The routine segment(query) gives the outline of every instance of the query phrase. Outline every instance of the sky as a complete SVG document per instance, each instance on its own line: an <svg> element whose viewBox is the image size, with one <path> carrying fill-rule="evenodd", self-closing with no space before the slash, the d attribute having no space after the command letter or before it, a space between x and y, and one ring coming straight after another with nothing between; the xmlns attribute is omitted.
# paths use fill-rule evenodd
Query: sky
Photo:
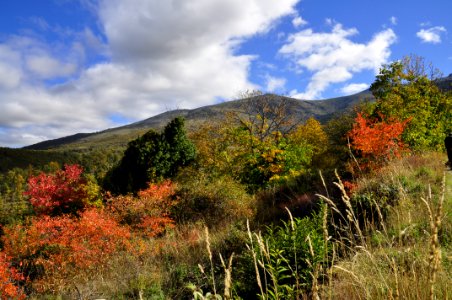
<svg viewBox="0 0 452 300"><path fill-rule="evenodd" d="M134 122L174 109L189 109L236 99L246 91L257 90L308 100L324 99L357 93L368 88L382 66L411 54L422 56L446 75L452 73L452 0L340 0L54 0L0 0L0 147L19 147L81 132L93 132Z"/></svg>

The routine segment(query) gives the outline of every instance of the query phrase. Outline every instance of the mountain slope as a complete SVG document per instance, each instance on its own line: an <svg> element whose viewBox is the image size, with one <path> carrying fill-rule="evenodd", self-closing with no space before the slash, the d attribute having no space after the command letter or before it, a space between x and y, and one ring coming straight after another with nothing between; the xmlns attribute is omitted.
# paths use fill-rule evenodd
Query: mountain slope
<svg viewBox="0 0 452 300"><path fill-rule="evenodd" d="M70 136L42 142L25 147L25 149L40 150L56 149L75 150L84 150L101 147L123 147L131 140L141 135L151 129L159 130L171 120L177 116L181 116L185 118L189 130L196 129L202 122L217 120L223 117L226 113L231 111L240 112L252 101L259 101L265 97L271 97L273 101L286 101L289 113L298 119L302 121L306 120L310 117L314 117L322 122L326 122L335 115L349 109L361 101L374 99L369 91L364 91L357 94L337 98L322 100L299 100L287 97L272 95L268 95L257 96L250 98L231 101L190 110L175 110L166 112L144 120L136 122L131 124L94 133L80 133Z"/></svg>
<svg viewBox="0 0 452 300"><path fill-rule="evenodd" d="M186 120L187 126L189 130L194 129L204 122L221 119L228 112L234 111L239 112L252 100L259 101L259 97L264 98L270 95L263 96L220 103L191 110L179 110L169 111L147 119L127 125L102 131L95 133L79 133L74 135L53 140L46 141L25 147L27 149L39 150L56 149L74 149L81 150L102 147L118 147L125 146L131 140L141 135L150 129L159 130L172 119L178 116L183 116ZM276 101L285 100L288 107L289 112L302 121L307 119L312 116L322 122L326 122L334 115L350 108L359 102L368 99L374 99L368 90L354 95L324 100L313 100L309 101L296 99L274 95L270 96Z"/></svg>

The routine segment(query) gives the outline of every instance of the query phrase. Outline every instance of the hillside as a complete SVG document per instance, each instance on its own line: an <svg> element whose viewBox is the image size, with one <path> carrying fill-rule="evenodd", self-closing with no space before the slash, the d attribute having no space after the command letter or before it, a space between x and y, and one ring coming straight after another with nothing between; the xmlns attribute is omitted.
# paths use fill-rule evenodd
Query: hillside
<svg viewBox="0 0 452 300"><path fill-rule="evenodd" d="M124 147L131 140L141 135L150 129L154 129L159 130L172 119L178 116L183 116L186 120L188 129L192 130L207 120L213 120L222 118L226 113L231 111L240 112L251 101L256 101L255 97L252 99L244 99L225 102L190 110L175 110L166 112L150 118L127 125L94 133L79 133L74 135L46 141L25 147L25 149L38 150L58 149L73 150L86 150L94 148L113 147ZM287 104L289 113L293 114L298 119L305 120L312 116L324 123L333 117L333 116L349 109L361 101L368 99L374 99L369 91L365 91L353 95L323 100L299 100L287 97L272 95L255 96L259 98L270 97L276 101L280 101L285 100Z"/></svg>
<svg viewBox="0 0 452 300"><path fill-rule="evenodd" d="M41 142L25 147L25 149L38 150L58 149L83 151L95 148L115 147L125 147L130 140L134 139L143 134L150 129L154 129L159 130L172 119L178 116L183 116L186 120L188 130L196 129L203 122L222 118L227 112L236 111L242 111L247 104L257 99L246 98L238 100L230 101L194 109L182 109L170 111L127 125L109 129L93 133L79 133L69 136ZM334 115L339 114L349 109L364 100L373 101L374 97L369 90L352 95L322 100L300 100L292 98L268 94L260 96L256 96L257 98L272 97L276 101L280 101L284 99L289 107L289 112L302 122L312 116L323 123L331 119ZM452 91L452 73L445 77L434 80L438 87L444 91Z"/></svg>

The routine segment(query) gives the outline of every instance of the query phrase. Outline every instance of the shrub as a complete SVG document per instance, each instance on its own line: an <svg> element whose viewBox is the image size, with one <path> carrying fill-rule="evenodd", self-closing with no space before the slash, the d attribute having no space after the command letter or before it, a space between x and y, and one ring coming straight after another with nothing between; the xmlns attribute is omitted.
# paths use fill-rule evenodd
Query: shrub
<svg viewBox="0 0 452 300"><path fill-rule="evenodd" d="M130 195L113 197L108 200L108 210L111 212L118 222L129 225L135 231L147 237L154 237L163 233L167 227L174 227L174 222L170 215L171 210L177 201L175 194L176 186L168 180L159 184L151 184L148 188L138 192L137 196Z"/></svg>
<svg viewBox="0 0 452 300"><path fill-rule="evenodd" d="M14 267L11 266L11 263L5 253L0 252L0 299L25 299L25 294L14 284L19 280L23 280L23 276L19 273L17 271Z"/></svg>
<svg viewBox="0 0 452 300"><path fill-rule="evenodd" d="M67 215L55 217L44 216L32 219L30 225L20 225L5 229L5 234L2 238L5 252L20 269L26 277L38 291L56 291L65 286L70 286L71 279L81 273L86 275L101 267L114 254L120 251L129 249L130 245L129 240L131 236L129 230L125 227L119 226L116 221L105 212L93 209L89 209L81 213L79 218Z"/></svg>
<svg viewBox="0 0 452 300"><path fill-rule="evenodd" d="M173 210L176 218L180 222L194 222L201 221L210 227L215 227L227 222L233 222L237 220L249 218L253 215L253 208L254 198L245 192L245 186L226 176L220 178L210 179L202 175L197 177L189 175L185 182L181 186L177 192L179 199L178 203Z"/></svg>
<svg viewBox="0 0 452 300"><path fill-rule="evenodd" d="M320 269L322 265L326 266L328 259L329 252L327 243L324 236L323 223L323 216L324 210L312 215L312 217L298 218L293 218L279 226L271 226L267 228L267 232L263 236L260 234L250 234L252 257L254 261L255 267L259 272L256 276L258 282L258 286L261 286L259 294L264 298L268 297L278 299L294 299L299 297L317 287L317 280L320 275ZM265 283L263 278L267 278Z"/></svg>
<svg viewBox="0 0 452 300"><path fill-rule="evenodd" d="M31 176L28 180L28 189L24 194L30 197L29 200L35 211L38 215L57 215L67 213L76 213L81 210L99 200L99 189L96 189L93 182L88 182L82 175L83 171L82 167L75 165L65 165L64 169L56 171L54 174L48 174L42 173L36 176Z"/></svg>
<svg viewBox="0 0 452 300"><path fill-rule="evenodd" d="M366 167L380 165L384 162L395 157L400 157L400 153L405 150L405 146L401 140L401 136L409 120L409 119L402 122L392 118L386 119L384 116L380 115L379 119L369 117L361 113L358 113L355 119L352 130L348 134L351 140L351 145L354 150L358 151L363 166Z"/></svg>

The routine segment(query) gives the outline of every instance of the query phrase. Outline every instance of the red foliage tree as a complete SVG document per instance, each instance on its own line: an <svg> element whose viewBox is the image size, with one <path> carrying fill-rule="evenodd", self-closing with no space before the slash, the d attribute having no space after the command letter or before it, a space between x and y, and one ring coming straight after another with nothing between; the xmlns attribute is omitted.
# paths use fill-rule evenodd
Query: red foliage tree
<svg viewBox="0 0 452 300"><path fill-rule="evenodd" d="M33 286L39 291L48 290L55 291L61 283L67 284L70 279L77 274L100 268L116 253L130 249L130 241L131 235L128 228L120 225L109 215L102 210L88 209L81 213L79 218L68 215L64 215L56 217L45 216L34 218L28 226L20 225L5 229L5 234L2 238L5 253L21 265L23 273L33 282Z"/></svg>
<svg viewBox="0 0 452 300"><path fill-rule="evenodd" d="M354 150L357 150L359 155L367 163L379 164L394 157L399 157L402 151L406 151L406 147L402 141L401 136L409 120L401 121L394 118L385 119L381 114L379 118L370 118L362 113L358 113L352 129L348 134L348 136L351 140L351 145Z"/></svg>
<svg viewBox="0 0 452 300"><path fill-rule="evenodd" d="M65 165L64 169L58 171L54 174L48 174L42 173L37 176L31 176L28 181L28 189L24 194L30 197L29 200L37 214L52 215L57 215L63 213L73 213L85 207L88 196L85 188L86 184L86 180L82 177L83 169L77 165Z"/></svg>
<svg viewBox="0 0 452 300"><path fill-rule="evenodd" d="M118 222L130 225L135 231L148 237L154 237L161 234L169 227L174 227L174 222L170 215L171 207L175 205L176 201L174 197L175 193L175 186L171 181L167 180L159 184L152 184L146 189L138 192L138 197L126 196L122 196L114 197L109 200L108 208L116 218Z"/></svg>
<svg viewBox="0 0 452 300"><path fill-rule="evenodd" d="M25 299L25 295L15 284L18 280L23 280L23 276L19 273L17 271L14 267L12 267L10 262L7 256L2 252L0 252L0 299Z"/></svg>

